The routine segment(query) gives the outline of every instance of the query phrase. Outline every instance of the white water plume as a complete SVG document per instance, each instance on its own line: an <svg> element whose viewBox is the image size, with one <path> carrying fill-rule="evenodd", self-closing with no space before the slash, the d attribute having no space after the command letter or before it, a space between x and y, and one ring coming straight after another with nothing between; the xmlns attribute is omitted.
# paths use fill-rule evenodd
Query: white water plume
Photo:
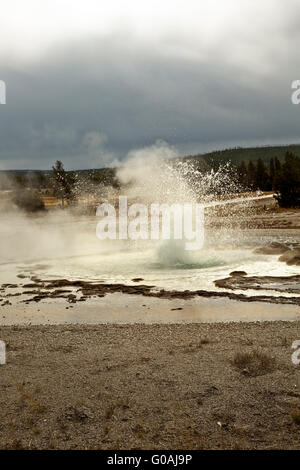
<svg viewBox="0 0 300 470"><path fill-rule="evenodd" d="M198 163L196 159L180 159L175 148L170 146L165 142L159 141L153 146L130 152L126 160L117 170L117 176L122 186L122 192L133 202L138 201L148 205L153 203L170 205L175 204L193 204L200 203L207 207L206 216L207 225L212 225L218 223L218 236L210 229L208 242L215 244L232 238L231 228L237 221L236 206L230 204L230 199L236 198L236 193L241 192L241 188L235 168L229 163L223 164L214 169L200 159ZM158 263L157 266L172 266L176 265L191 266L198 264L195 253L191 254L185 251L183 245L175 240L167 240L157 243L155 254ZM246 198L241 197L237 200L239 205L238 214L238 222L249 215L249 207L252 203ZM212 264L220 263L214 259ZM210 262L205 260L204 265Z"/></svg>
<svg viewBox="0 0 300 470"><path fill-rule="evenodd" d="M204 204L222 195L234 194L241 190L235 169L228 163L219 166L215 170L200 160L201 168L195 160L178 158L178 151L163 141L157 141L155 145L130 152L125 161L117 170L117 176L127 196L147 202L169 203L191 203L200 202Z"/></svg>

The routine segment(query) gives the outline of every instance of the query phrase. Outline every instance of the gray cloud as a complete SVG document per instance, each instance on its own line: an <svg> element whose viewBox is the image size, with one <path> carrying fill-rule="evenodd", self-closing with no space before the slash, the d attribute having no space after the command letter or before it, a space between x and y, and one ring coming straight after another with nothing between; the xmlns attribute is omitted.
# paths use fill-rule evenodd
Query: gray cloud
<svg viewBox="0 0 300 470"><path fill-rule="evenodd" d="M297 45L299 41L299 9L292 0L289 8L282 9L273 22L255 22L242 29L234 28L231 35L225 34L223 40L207 46L190 36L170 35L157 42L139 38L127 32L62 43L35 60L14 62L2 60L1 77L7 83L7 105L0 105L0 168L49 168L56 159L62 159L68 168L102 167L124 157L132 148L149 147L160 138L176 147L181 154L199 152L217 148L260 143L285 143L299 140L300 107L291 105L291 82L299 77L300 61Z"/></svg>

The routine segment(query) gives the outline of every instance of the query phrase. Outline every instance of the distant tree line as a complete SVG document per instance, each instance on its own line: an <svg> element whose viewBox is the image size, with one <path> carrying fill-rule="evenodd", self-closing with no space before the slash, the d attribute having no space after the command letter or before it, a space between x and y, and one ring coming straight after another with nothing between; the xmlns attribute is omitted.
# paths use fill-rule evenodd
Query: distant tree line
<svg viewBox="0 0 300 470"><path fill-rule="evenodd" d="M0 171L0 190L9 190L17 188L21 189L26 188L36 189L38 190L49 187L50 173L49 171L45 172L41 171Z"/></svg>
<svg viewBox="0 0 300 470"><path fill-rule="evenodd" d="M246 189L251 190L274 191L276 199L281 207L300 207L300 158L290 152L286 152L283 164L277 157L270 159L269 165L266 165L260 157L256 163L250 160L247 164L243 161L238 167L238 175L241 185Z"/></svg>
<svg viewBox="0 0 300 470"><path fill-rule="evenodd" d="M255 190L270 191L275 189L276 178L281 171L281 163L278 158L271 158L268 167L261 158L258 158L257 162L249 161L248 164L243 161L238 167L238 174L240 182L244 188L251 190Z"/></svg>
<svg viewBox="0 0 300 470"><path fill-rule="evenodd" d="M10 190L18 188L21 189L23 188L41 190L48 190L52 191L56 186L57 180L54 176L53 166L51 170L38 171L24 170L20 171L16 170L6 171L0 171L0 190ZM81 189L88 188L90 186L99 184L114 187L118 186L118 182L116 179L114 168L103 168L99 169L71 171L64 170L73 180L74 185L78 184ZM57 161L54 166L55 168L57 166ZM60 161L59 165L63 165Z"/></svg>
<svg viewBox="0 0 300 470"><path fill-rule="evenodd" d="M0 190L8 190L12 192L11 197L12 202L18 207L28 212L37 212L45 209L41 193L51 196L55 196L60 201L62 209L66 205L75 205L80 195L86 194L98 197L102 196L104 187L108 187L119 188L119 183L115 174L115 169L111 168L96 169L90 170L69 171L65 170L63 163L58 160L52 167L52 171L14 171L0 172Z"/></svg>
<svg viewBox="0 0 300 470"><path fill-rule="evenodd" d="M115 188L119 188L120 184L117 179L115 169L110 168L74 171L66 171L61 161L57 161L50 171L22 171L0 172L0 190L14 190L14 203L21 208L23 204L27 211L31 209L34 211L43 209L43 202L39 193L43 189L48 190L61 200L62 208L67 200L68 204L75 203L77 195L88 194L100 195L106 185ZM276 157L272 157L267 165L260 157L255 163L251 159L247 164L244 160L236 167L240 186L245 190L251 190L274 191L279 205L283 207L300 207L300 158L291 152L287 151L283 163ZM212 164L217 165L215 160Z"/></svg>

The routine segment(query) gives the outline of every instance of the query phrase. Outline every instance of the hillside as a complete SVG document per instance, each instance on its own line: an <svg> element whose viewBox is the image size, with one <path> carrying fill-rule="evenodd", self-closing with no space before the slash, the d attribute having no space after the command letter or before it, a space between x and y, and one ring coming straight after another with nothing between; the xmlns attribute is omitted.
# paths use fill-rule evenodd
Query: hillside
<svg viewBox="0 0 300 470"><path fill-rule="evenodd" d="M238 165L243 161L246 162L251 161L256 162L260 157L266 165L269 163L271 158L277 157L280 161L284 161L284 156L287 151L291 152L300 157L300 144L292 144L294 145L276 146L270 146L247 148L240 148L240 147L211 152L210 153L194 155L185 157L187 159L198 160L202 160L210 164L213 162L223 163L230 160L233 164Z"/></svg>

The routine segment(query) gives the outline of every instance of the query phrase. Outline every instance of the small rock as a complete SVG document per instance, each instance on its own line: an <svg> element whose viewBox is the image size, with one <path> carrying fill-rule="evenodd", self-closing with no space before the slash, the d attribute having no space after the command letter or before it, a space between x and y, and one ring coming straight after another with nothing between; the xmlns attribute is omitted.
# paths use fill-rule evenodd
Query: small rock
<svg viewBox="0 0 300 470"><path fill-rule="evenodd" d="M293 265L300 266L300 249L296 249L292 250L289 250L282 254L282 256L280 256L279 261L286 262L288 266L289 265Z"/></svg>
<svg viewBox="0 0 300 470"><path fill-rule="evenodd" d="M244 271L232 271L230 274L230 276L235 277L240 277L245 276L248 274Z"/></svg>
<svg viewBox="0 0 300 470"><path fill-rule="evenodd" d="M262 254L271 254L269 255L276 254L282 254L288 250L289 250L289 247L286 245L282 243L277 242L273 242L269 244L258 248L254 250L255 253Z"/></svg>

